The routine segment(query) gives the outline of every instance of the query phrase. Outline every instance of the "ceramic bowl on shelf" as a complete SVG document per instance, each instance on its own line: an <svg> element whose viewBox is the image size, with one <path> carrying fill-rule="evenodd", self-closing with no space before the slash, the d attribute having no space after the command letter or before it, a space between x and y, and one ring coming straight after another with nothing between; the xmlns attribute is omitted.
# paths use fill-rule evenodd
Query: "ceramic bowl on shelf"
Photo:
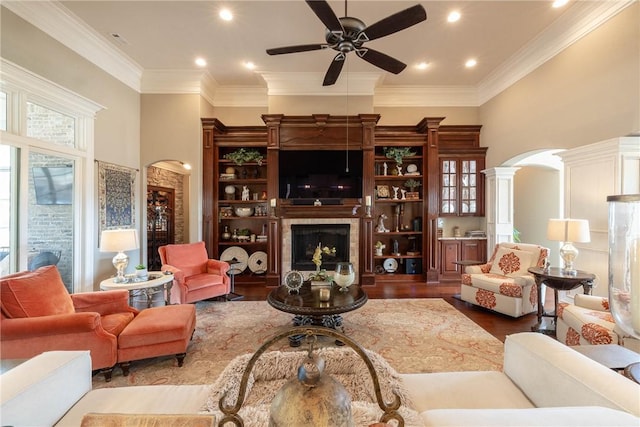
<svg viewBox="0 0 640 427"><path fill-rule="evenodd" d="M254 208L252 207L236 207L235 210L236 215L240 217L247 217L252 216L254 212Z"/></svg>

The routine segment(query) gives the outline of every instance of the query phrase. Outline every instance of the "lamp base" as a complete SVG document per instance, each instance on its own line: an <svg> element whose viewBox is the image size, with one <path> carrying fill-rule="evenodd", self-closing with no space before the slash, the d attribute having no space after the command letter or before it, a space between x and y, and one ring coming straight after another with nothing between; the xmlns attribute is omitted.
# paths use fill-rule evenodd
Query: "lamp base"
<svg viewBox="0 0 640 427"><path fill-rule="evenodd" d="M112 262L117 271L117 275L114 279L114 283L125 283L127 280L124 273L125 270L128 265L129 258L123 251L119 252L113 257Z"/></svg>
<svg viewBox="0 0 640 427"><path fill-rule="evenodd" d="M568 276L577 276L577 271L574 267L574 262L577 257L579 252L571 242L565 242L565 243L560 250L560 255L563 260L564 264L563 273Z"/></svg>

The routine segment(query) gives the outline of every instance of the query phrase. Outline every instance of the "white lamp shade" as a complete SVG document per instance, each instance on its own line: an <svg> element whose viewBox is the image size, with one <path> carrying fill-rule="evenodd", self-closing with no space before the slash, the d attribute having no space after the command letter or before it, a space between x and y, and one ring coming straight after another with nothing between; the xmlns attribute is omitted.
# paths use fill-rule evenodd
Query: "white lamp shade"
<svg viewBox="0 0 640 427"><path fill-rule="evenodd" d="M120 229L116 230L106 230L101 232L100 251L103 252L122 252L139 248L138 247L138 237L136 229Z"/></svg>
<svg viewBox="0 0 640 427"><path fill-rule="evenodd" d="M590 242L590 233L588 220L580 219L549 219L547 230L547 237L549 240L566 242L579 242L583 243Z"/></svg>

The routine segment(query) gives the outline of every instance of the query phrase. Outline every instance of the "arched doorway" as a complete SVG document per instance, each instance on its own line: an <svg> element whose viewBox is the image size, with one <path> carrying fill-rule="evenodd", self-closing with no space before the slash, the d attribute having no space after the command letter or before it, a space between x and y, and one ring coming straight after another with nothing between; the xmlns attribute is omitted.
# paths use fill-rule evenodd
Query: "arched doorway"
<svg viewBox="0 0 640 427"><path fill-rule="evenodd" d="M176 160L166 160L150 164L146 169L146 233L144 237L146 241L146 259L147 266L150 271L156 271L160 269L161 265L158 252L158 247L168 244L188 242L189 232L189 206L187 202L188 198L190 181L190 168L186 163Z"/></svg>

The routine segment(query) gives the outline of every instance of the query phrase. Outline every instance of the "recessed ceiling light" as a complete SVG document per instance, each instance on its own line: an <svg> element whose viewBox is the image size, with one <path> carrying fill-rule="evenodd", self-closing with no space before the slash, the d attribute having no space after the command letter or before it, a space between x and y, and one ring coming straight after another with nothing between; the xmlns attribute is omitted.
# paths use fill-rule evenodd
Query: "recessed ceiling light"
<svg viewBox="0 0 640 427"><path fill-rule="evenodd" d="M565 6L568 2L570 0L556 0L552 3L552 7L555 8L559 8Z"/></svg>
<svg viewBox="0 0 640 427"><path fill-rule="evenodd" d="M201 57L199 57L195 59L195 64L200 67L204 67L207 65L207 61L203 58Z"/></svg>
<svg viewBox="0 0 640 427"><path fill-rule="evenodd" d="M465 67L470 68L472 68L476 66L477 65L477 61L474 59L470 59L466 61L465 66Z"/></svg>
<svg viewBox="0 0 640 427"><path fill-rule="evenodd" d="M453 11L451 12L450 12L447 18L447 21L451 23L456 22L461 18L461 15L459 11Z"/></svg>
<svg viewBox="0 0 640 427"><path fill-rule="evenodd" d="M232 12L228 9L221 9L219 13L219 17L224 20L226 21L230 21L233 19L233 15Z"/></svg>
<svg viewBox="0 0 640 427"><path fill-rule="evenodd" d="M416 68L420 70L424 70L428 68L430 64L426 62L421 62L416 65Z"/></svg>
<svg viewBox="0 0 640 427"><path fill-rule="evenodd" d="M245 61L244 64L245 68L252 70L256 67L254 63L250 61Z"/></svg>

